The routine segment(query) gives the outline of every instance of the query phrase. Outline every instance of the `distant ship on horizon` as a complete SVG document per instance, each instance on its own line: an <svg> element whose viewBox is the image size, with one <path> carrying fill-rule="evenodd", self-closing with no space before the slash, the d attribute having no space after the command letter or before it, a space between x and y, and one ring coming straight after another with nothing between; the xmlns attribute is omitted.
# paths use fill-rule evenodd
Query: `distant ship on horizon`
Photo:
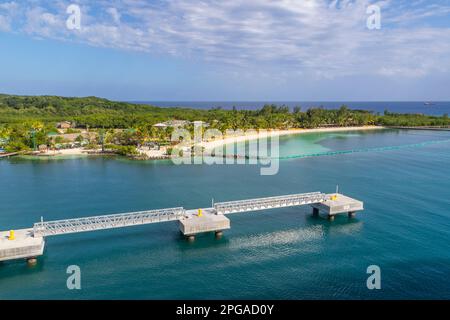
<svg viewBox="0 0 450 320"><path fill-rule="evenodd" d="M436 104L432 102L431 102L424 102L424 105L427 106L432 106Z"/></svg>

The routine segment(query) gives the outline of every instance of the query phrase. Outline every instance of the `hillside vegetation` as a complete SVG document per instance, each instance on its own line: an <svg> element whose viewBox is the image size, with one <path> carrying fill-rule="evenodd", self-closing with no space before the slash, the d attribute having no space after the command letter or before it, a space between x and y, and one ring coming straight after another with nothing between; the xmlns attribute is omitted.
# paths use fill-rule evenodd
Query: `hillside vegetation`
<svg viewBox="0 0 450 320"><path fill-rule="evenodd" d="M145 124L153 124L171 119L190 120L201 120L209 122L215 121L227 128L274 128L297 127L311 128L326 125L348 126L372 124L398 126L438 126L450 124L448 116L438 117L414 114L398 114L386 112L382 115L376 115L368 111L358 110L351 110L344 106L337 110L328 110L318 107L303 111L298 107L291 110L285 106L267 105L259 110L232 110L212 109L208 110L177 108L163 108L147 105L113 101L95 97L76 98L70 97L46 96L28 96L0 95L0 124L8 124L21 123L29 121L39 121L47 124L65 120L75 122L79 127L130 128Z"/></svg>
<svg viewBox="0 0 450 320"><path fill-rule="evenodd" d="M163 108L141 104L117 102L95 97L75 98L52 96L26 96L0 95L0 147L8 151L28 150L42 144L51 146L60 145L63 141L62 137L51 137L60 134L56 129L56 124L61 121L70 121L78 129L96 133L96 138L76 137L80 141L86 140L93 147L105 142L118 146L138 146L149 141L156 141L160 143L169 143L173 128L156 128L153 124L170 120L204 121L223 132L228 129L278 129L358 126L369 125L402 126L450 126L450 121L447 115L440 117L415 114L398 114L385 111L382 115L362 110L350 110L346 105L332 111L319 107L302 111L300 107L290 109L286 106L266 105L259 110L225 110L218 108L206 110L179 108ZM193 131L193 125L189 124L186 129Z"/></svg>

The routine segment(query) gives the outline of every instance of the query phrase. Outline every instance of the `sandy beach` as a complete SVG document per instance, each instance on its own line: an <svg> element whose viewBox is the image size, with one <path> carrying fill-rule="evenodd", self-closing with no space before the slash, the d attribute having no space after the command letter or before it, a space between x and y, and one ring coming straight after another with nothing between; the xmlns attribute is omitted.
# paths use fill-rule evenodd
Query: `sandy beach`
<svg viewBox="0 0 450 320"><path fill-rule="evenodd" d="M47 157L54 157L75 156L86 156L90 154L93 154L100 151L100 149L94 150L92 149L75 148L71 149L51 150L39 153L38 156ZM162 148L159 150L149 150L137 149L140 154L144 155L150 159L160 159L165 157L166 148ZM110 155L110 153L107 154Z"/></svg>
<svg viewBox="0 0 450 320"><path fill-rule="evenodd" d="M201 144L198 144L208 150L216 148L227 144L236 143L258 139L276 136L280 136L302 134L310 133L331 132L353 131L370 130L376 130L385 129L384 127L378 126L361 126L357 127L338 127L328 128L306 129L299 129L279 130L263 131L255 134L251 134L234 136L228 136L221 139L199 143Z"/></svg>
<svg viewBox="0 0 450 320"><path fill-rule="evenodd" d="M377 130L384 129L384 127L378 126L361 126L359 127L340 127L328 128L306 129L273 130L262 131L258 133L250 133L243 135L227 136L222 139L220 139L209 141L204 141L198 144L208 150L220 147L227 144L235 143L276 136L281 136L301 134L311 133L328 132L360 131L363 130ZM50 150L43 153L40 153L39 156L52 156L56 157L63 156L83 156L87 155L89 151L95 151L93 150L86 150L82 148L74 148L72 149ZM150 159L160 159L165 157L166 149L161 147L161 150L146 150L138 149L139 152Z"/></svg>
<svg viewBox="0 0 450 320"><path fill-rule="evenodd" d="M50 149L44 152L37 152L31 155L39 157L57 158L68 157L87 156L96 152L100 152L100 149L91 149L75 148L71 148L73 149L68 149L52 150Z"/></svg>
<svg viewBox="0 0 450 320"><path fill-rule="evenodd" d="M50 149L47 151L39 154L39 155L48 156L59 156L78 155L86 155L89 150L85 150L82 148L74 148L72 149L68 149L54 150L50 150Z"/></svg>
<svg viewBox="0 0 450 320"><path fill-rule="evenodd" d="M137 149L138 151L141 155L145 155L148 159L161 159L166 158L166 154L167 148L164 147L158 150L151 150Z"/></svg>

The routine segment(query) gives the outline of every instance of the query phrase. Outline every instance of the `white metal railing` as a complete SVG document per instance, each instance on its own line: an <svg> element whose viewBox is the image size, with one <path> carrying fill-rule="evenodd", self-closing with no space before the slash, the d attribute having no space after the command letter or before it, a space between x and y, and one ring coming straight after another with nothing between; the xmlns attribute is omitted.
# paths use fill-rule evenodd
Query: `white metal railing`
<svg viewBox="0 0 450 320"><path fill-rule="evenodd" d="M108 215L71 219L35 223L33 228L34 236L49 236L65 234L91 231L124 227L169 221L178 220L184 216L185 212L184 208L180 207L172 208L128 213Z"/></svg>
<svg viewBox="0 0 450 320"><path fill-rule="evenodd" d="M187 215L186 210L182 207L117 214L63 220L42 222L35 223L33 228L34 236L37 237L51 236L64 234L84 232L116 228L170 221L179 220ZM307 193L279 196L253 199L216 203L214 207L216 214L227 214L263 210L277 208L305 205L319 203L326 201L327 195L320 192Z"/></svg>
<svg viewBox="0 0 450 320"><path fill-rule="evenodd" d="M293 206L297 206L324 202L326 199L326 194L319 192L313 192L311 193L297 194L253 199L234 201L213 204L217 214L228 214L242 212L246 212Z"/></svg>

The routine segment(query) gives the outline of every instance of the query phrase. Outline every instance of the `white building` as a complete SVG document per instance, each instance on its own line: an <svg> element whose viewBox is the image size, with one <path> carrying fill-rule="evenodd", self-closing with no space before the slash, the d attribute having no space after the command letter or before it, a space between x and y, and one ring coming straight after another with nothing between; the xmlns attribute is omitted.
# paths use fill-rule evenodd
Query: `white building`
<svg viewBox="0 0 450 320"><path fill-rule="evenodd" d="M154 125L153 126L153 127L158 128L162 128L164 129L168 127L168 125L164 123L158 123Z"/></svg>

